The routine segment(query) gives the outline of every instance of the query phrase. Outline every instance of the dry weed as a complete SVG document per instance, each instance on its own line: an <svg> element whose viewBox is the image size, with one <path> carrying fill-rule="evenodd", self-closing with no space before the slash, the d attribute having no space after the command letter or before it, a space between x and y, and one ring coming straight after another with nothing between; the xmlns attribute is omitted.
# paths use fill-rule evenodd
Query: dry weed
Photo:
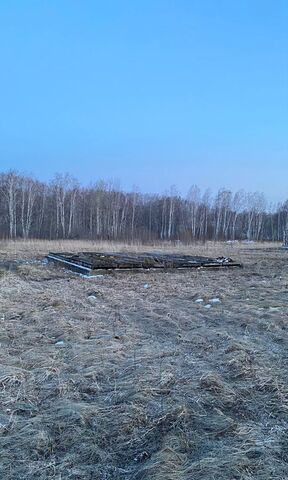
<svg viewBox="0 0 288 480"><path fill-rule="evenodd" d="M0 276L0 403L0 446L1 450L0 477L6 480L90 479L113 480L125 478L133 480L251 480L286 479L288 458L287 391L287 288L288 282L287 253L252 245L246 245L164 246L166 250L173 249L214 256L229 254L245 264L244 270L222 271L119 273L89 279L41 263L42 256L50 250L109 250L130 249L147 250L147 247L73 242L34 242L0 243L1 262L16 262L16 267ZM221 301L207 309L204 304L216 296ZM196 303L197 298L203 298L203 303Z"/></svg>

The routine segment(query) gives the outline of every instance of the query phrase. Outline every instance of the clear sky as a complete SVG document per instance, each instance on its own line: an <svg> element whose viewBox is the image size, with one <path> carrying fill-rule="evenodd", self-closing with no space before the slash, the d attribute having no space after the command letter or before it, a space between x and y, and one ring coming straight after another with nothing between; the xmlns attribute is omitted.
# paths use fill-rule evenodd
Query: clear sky
<svg viewBox="0 0 288 480"><path fill-rule="evenodd" d="M288 0L282 0L70 0L0 0L0 171L14 168L47 180L56 172L69 172L85 184L98 179L119 179L123 188L129 189L136 185L144 192L163 192L174 183L184 195L192 184L214 189L222 187L264 191L271 200L288 199Z"/></svg>

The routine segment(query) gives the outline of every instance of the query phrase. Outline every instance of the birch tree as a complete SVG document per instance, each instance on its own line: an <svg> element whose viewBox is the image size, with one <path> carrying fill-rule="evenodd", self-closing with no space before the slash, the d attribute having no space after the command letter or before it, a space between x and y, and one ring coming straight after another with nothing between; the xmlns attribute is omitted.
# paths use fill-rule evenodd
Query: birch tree
<svg viewBox="0 0 288 480"><path fill-rule="evenodd" d="M1 175L1 190L3 197L5 200L8 213L9 231L9 239L15 239L17 234L17 200L19 184L19 176L16 171L11 170L7 173Z"/></svg>
<svg viewBox="0 0 288 480"><path fill-rule="evenodd" d="M21 195L21 219L22 235L24 239L28 238L30 234L31 227L34 210L37 193L38 186L36 181L29 177L21 177L19 180Z"/></svg>

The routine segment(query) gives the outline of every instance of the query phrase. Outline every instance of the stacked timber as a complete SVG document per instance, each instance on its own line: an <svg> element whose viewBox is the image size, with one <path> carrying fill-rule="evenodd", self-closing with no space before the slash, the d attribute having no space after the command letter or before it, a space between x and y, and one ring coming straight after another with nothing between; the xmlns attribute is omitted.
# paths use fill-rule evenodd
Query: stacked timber
<svg viewBox="0 0 288 480"><path fill-rule="evenodd" d="M60 264L67 267L84 273L88 273L94 270L116 270L153 269L171 269L204 268L240 267L241 263L235 262L230 258L226 257L209 258L209 257L174 254L152 253L124 253L122 252L116 253L81 252L76 254L70 253L55 253L51 252L47 257L48 261Z"/></svg>

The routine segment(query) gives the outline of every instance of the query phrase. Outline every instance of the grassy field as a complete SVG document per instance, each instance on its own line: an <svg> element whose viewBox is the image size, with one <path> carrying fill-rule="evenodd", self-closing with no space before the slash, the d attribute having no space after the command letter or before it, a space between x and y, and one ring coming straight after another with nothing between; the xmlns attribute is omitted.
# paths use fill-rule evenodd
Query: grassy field
<svg viewBox="0 0 288 480"><path fill-rule="evenodd" d="M163 250L217 256L226 255L243 262L244 269L140 272L107 274L88 278L45 264L42 260L47 251L122 250L159 250L160 246L147 247L85 242L1 242L0 247L0 478L4 480L84 479L107 480L213 480L288 479L288 398L287 385L288 365L287 332L288 306L288 251L280 251L275 245L235 244L210 244L191 246L162 245Z"/></svg>

